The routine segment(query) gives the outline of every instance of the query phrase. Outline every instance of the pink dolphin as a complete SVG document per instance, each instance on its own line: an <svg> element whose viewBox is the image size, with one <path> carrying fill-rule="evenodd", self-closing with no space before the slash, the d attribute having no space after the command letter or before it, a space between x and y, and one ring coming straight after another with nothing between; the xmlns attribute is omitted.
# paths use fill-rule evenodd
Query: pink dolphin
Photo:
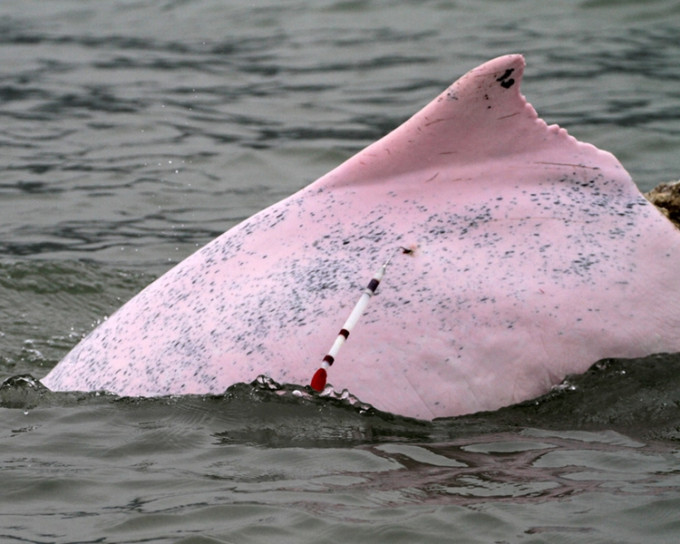
<svg viewBox="0 0 680 544"><path fill-rule="evenodd" d="M525 65L520 54L491 60L466 74L408 121L304 189L242 222L195 253L142 291L78 344L42 381L53 390L104 390L132 396L223 392L228 386L266 374L278 382L308 384L371 276L384 261L393 256L377 293L328 372L329 382L386 411L426 419L494 409L540 395L571 373L580 373L601 357L637 357L656 352L680 351L680 235L667 219L645 200L616 158L541 120L519 91ZM400 245L414 250L410 255L397 251Z"/></svg>

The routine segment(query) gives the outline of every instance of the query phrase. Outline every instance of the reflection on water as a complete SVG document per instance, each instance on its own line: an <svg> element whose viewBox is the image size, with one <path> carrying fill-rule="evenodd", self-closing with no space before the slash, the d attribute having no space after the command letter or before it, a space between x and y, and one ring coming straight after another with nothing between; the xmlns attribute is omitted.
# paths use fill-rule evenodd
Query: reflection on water
<svg viewBox="0 0 680 544"><path fill-rule="evenodd" d="M387 534L402 540L442 541L455 530L459 540L472 542L507 541L508 535L541 535L547 541L582 533L597 541L633 542L676 534L678 452L672 443L643 442L613 431L546 430L517 427L490 433L469 425L466 432L437 441L445 429L455 433L455 423L443 425L394 420L390 415L361 415L353 409L321 404L298 405L242 391L233 398L202 397L146 400L71 395L50 406L5 410L6 429L1 432L5 534L38 539L42 527L57 535L92 535L102 531L116 542L131 537L165 542L199 533L226 542L281 538L282 534L301 542L332 541L351 535L380 543Z"/></svg>

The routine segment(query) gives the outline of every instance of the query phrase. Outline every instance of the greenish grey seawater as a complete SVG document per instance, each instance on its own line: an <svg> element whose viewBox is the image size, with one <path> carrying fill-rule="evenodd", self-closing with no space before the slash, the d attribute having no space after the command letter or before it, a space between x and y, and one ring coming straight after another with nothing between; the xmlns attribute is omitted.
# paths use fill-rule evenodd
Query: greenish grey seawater
<svg viewBox="0 0 680 544"><path fill-rule="evenodd" d="M22 374L42 377L84 334L165 270L234 224L304 186L402 122L467 70L497 55L520 51L528 61L522 91L547 123L558 123L578 138L615 153L643 190L680 176L680 4L675 1L404 1L142 1L8 0L0 5L0 379ZM25 380L0 390L0 543L90 543L397 542L598 543L677 542L680 537L678 360L653 358L634 366L612 361L539 402L491 414L427 423L405 420L341 400L324 402L263 387L239 387L224 396L144 400L42 393Z"/></svg>

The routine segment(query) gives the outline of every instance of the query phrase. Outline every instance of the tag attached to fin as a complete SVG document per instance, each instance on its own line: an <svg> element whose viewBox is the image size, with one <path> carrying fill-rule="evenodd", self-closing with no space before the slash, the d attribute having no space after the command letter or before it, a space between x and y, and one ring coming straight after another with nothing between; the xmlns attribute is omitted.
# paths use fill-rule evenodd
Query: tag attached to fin
<svg viewBox="0 0 680 544"><path fill-rule="evenodd" d="M318 392L324 391L327 381L327 370L333 363L340 348L350 335L350 332L356 324L367 305L370 298L374 295L394 254L399 250L404 254L410 255L414 253L414 248L407 248L400 245L381 267L375 273L339 333L334 343L328 353L324 358L320 368L314 374L310 384L311 388Z"/></svg>
<svg viewBox="0 0 680 544"><path fill-rule="evenodd" d="M323 368L319 368L315 373L311 381L311 388L318 392L322 392L326 385L327 379L327 371Z"/></svg>

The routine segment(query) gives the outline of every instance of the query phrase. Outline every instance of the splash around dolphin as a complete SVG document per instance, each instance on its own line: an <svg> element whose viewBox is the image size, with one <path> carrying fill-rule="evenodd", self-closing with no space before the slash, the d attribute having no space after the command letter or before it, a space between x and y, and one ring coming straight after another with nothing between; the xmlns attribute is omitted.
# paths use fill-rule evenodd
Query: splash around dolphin
<svg viewBox="0 0 680 544"><path fill-rule="evenodd" d="M519 91L525 65L522 55L508 55L489 61L466 74L406 122L312 184L227 231L155 281L88 335L41 381L52 390L103 390L130 396L221 393L236 382L250 382L262 373L281 383L308 384L374 270L393 255L376 295L328 372L328 381L382 410L423 419L490 410L538 396L570 374L583 372L598 359L680 351L680 232L644 198L615 156L573 138L562 128L544 123Z"/></svg>

